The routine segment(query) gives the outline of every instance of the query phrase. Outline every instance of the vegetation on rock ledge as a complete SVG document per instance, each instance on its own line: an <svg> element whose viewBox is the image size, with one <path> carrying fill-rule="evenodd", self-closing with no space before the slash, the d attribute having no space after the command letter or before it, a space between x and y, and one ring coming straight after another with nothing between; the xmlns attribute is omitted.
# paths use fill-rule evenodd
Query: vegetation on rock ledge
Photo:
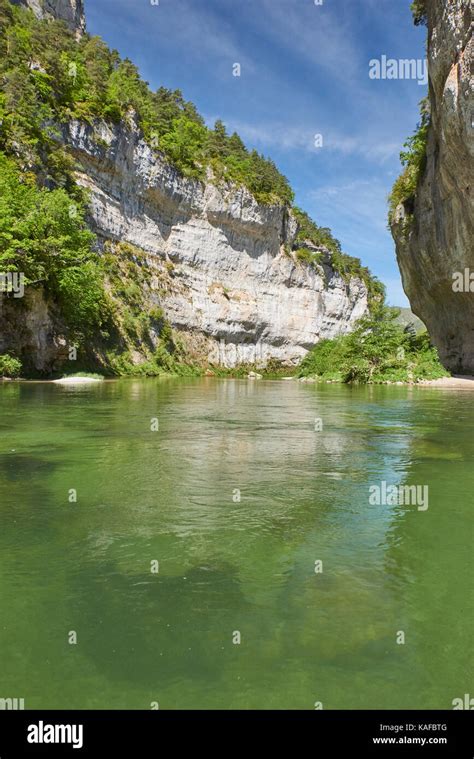
<svg viewBox="0 0 474 759"><path fill-rule="evenodd" d="M400 153L400 160L405 169L394 184L389 199L389 224L395 220L396 210L400 204L404 204L407 216L411 216L413 212L417 187L426 166L426 151L428 132L430 121L429 101L426 97L420 104L421 117L415 132L404 144L405 150Z"/></svg>
<svg viewBox="0 0 474 759"><path fill-rule="evenodd" d="M418 184L426 167L426 153L428 133L430 122L430 107L429 98L425 97L420 104L420 120L414 133L404 144L405 150L400 153L400 159L404 169L394 184L389 197L389 226L396 222L396 212L401 203L404 207L405 217L409 227L413 212ZM427 24L427 0L413 0L411 8L415 25Z"/></svg>
<svg viewBox="0 0 474 759"><path fill-rule="evenodd" d="M294 207L293 212L298 223L298 229L295 242L297 258L309 264L316 265L321 265L324 259L323 250L329 251L329 262L334 271L347 281L352 277L359 277L365 284L368 290L370 305L383 301L385 296L385 290L383 285L377 278L373 276L368 268L363 266L359 258L353 257L343 253L340 242L333 236L331 230L325 227L320 227L301 209ZM320 250L313 251L305 246L308 242Z"/></svg>
<svg viewBox="0 0 474 759"><path fill-rule="evenodd" d="M413 0L411 7L412 12L415 25L422 25L427 23L427 0Z"/></svg>

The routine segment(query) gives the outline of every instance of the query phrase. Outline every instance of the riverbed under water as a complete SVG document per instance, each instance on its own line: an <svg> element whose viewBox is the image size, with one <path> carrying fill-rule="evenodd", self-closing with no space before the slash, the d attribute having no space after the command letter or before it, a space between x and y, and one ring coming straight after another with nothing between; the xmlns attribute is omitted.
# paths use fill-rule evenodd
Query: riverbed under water
<svg viewBox="0 0 474 759"><path fill-rule="evenodd" d="M474 557L474 401L470 391L409 387L353 387L278 381L215 380L211 378L122 380L68 388L45 383L4 383L0 388L0 698L25 698L25 708L147 709L156 701L161 709L312 709L320 701L324 709L447 708L473 689ZM415 505L370 505L369 488L380 483L429 486L429 507L423 511ZM70 632L77 633L77 644L70 644Z"/></svg>

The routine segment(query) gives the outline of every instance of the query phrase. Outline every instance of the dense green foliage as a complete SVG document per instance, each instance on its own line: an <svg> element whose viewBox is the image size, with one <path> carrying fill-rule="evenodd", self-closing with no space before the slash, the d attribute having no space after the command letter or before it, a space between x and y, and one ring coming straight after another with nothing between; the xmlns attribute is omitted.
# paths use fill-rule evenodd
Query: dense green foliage
<svg viewBox="0 0 474 759"><path fill-rule="evenodd" d="M279 201L290 204L294 196L287 180L278 170L273 162L254 151L249 152L237 134L228 135L222 122L218 120L213 129L208 129L192 103L185 101L180 91L161 87L154 93L141 78L135 65L128 59L123 60L98 37L83 36L78 43L61 22L40 22L29 11L12 6L9 0L0 0L0 77L1 81L0 108L0 149L24 156L25 164L43 172L45 180L72 185L71 174L73 165L65 150L58 146L57 127L73 117L91 123L99 119L114 122L126 119L133 113L147 140L185 175L202 179L209 164L219 179L228 179L245 184L261 202Z"/></svg>
<svg viewBox="0 0 474 759"><path fill-rule="evenodd" d="M0 269L4 272L23 272L26 284L41 284L46 292L57 302L71 330L78 335L86 335L101 325L105 311L105 300L99 263L92 247L94 236L85 226L83 209L62 189L48 190L37 186L34 176L20 172L13 160L0 153Z"/></svg>
<svg viewBox="0 0 474 759"><path fill-rule="evenodd" d="M297 260L309 265L315 266L319 266L323 263L324 259L324 254L321 252L312 250L305 246L300 246L296 248L295 253Z"/></svg>
<svg viewBox="0 0 474 759"><path fill-rule="evenodd" d="M296 238L296 243L303 243L309 241L318 246L323 246L333 253L341 253L341 247L339 241L334 238L329 228L324 227L320 227L310 218L308 214L299 208L295 207L293 211L298 222L298 230Z"/></svg>
<svg viewBox="0 0 474 759"><path fill-rule="evenodd" d="M332 340L323 340L309 353L302 363L299 376L304 377L317 377L321 379L346 382L378 383L399 381L406 382L414 382L424 379L434 379L448 375L439 361L436 349L431 346L427 332L415 335L395 322L399 310L380 305L371 315L360 320L352 333Z"/></svg>
<svg viewBox="0 0 474 759"><path fill-rule="evenodd" d="M409 213L413 207L416 191L419 180L422 175L426 165L426 150L428 131L430 120L429 101L425 99L420 102L421 110L421 117L415 132L404 144L405 150L400 153L400 161L405 168L394 184L389 199L389 221L393 221L396 209L400 203L406 204Z"/></svg>
<svg viewBox="0 0 474 759"><path fill-rule="evenodd" d="M22 366L21 361L13 357L8 354L0 355L0 377L15 378L19 376L21 371Z"/></svg>

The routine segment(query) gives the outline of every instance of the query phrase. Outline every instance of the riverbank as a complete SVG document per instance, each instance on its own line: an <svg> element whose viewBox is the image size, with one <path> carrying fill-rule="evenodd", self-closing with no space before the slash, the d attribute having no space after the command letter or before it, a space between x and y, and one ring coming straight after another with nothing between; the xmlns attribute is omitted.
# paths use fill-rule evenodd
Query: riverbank
<svg viewBox="0 0 474 759"><path fill-rule="evenodd" d="M300 383L326 385L331 384L339 385L350 384L357 386L382 386L382 385L415 387L433 387L459 389L469 389L474 390L474 376L448 376L430 380L408 381L360 382L346 383L339 379L326 379L318 377L276 376L272 374L257 374L252 372L247 375L226 373L222 375L210 373L201 375L201 378L214 379L234 379L253 381L270 380L274 381L287 382L291 381ZM17 378L13 379L4 377L0 378L0 382L10 382L53 384L64 385L94 384L104 382L114 382L121 379L157 379L157 377L140 378L127 376L109 377L89 377L79 376L55 379ZM163 373L160 377L169 379L174 377L179 379L179 375Z"/></svg>
<svg viewBox="0 0 474 759"><path fill-rule="evenodd" d="M382 385L399 386L435 387L448 388L453 388L474 389L474 376L447 376L436 379L412 381L391 381L346 383L339 379L333 379L329 380L318 377L303 377L298 379L299 382L308 383L335 384L344 384L380 386ZM285 380L295 379L293 377L286 377Z"/></svg>
<svg viewBox="0 0 474 759"><path fill-rule="evenodd" d="M417 383L422 386L454 388L474 389L474 376L453 376L430 380L424 380Z"/></svg>
<svg viewBox="0 0 474 759"><path fill-rule="evenodd" d="M331 339L321 339L309 352L298 366L270 360L265 365L244 363L231 367L194 363L183 351L177 358L162 352L152 360L137 364L118 359L107 367L96 367L92 361L77 362L74 366L57 367L55 374L46 378L60 381L62 373L73 372L73 376L106 376L111 378L128 377L181 376L250 379L281 379L291 376L311 382L316 381L355 384L413 384L445 378L450 374L441 364L436 350L432 345L426 332L419 334L397 323L398 310L378 304L371 314L360 320L353 332ZM0 357L0 374L10 378L18 378L29 371L17 358L6 354ZM36 377L30 375L28 379L45 379L44 375Z"/></svg>

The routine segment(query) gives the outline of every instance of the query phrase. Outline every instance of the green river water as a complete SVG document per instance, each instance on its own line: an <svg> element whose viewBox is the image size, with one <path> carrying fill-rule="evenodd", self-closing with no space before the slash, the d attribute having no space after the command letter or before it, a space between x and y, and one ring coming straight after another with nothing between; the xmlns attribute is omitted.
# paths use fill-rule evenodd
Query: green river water
<svg viewBox="0 0 474 759"><path fill-rule="evenodd" d="M25 708L149 709L153 701L162 709L314 709L317 701L326 709L400 708L452 708L452 700L474 692L473 668L474 414L470 391L408 387L351 387L279 381L214 380L210 379L124 380L70 388L44 383L4 383L0 388L0 698L25 698ZM370 505L369 487L379 483L429 486L429 507L423 511L415 505ZM77 502L69 502L71 488L77 490ZM158 418L159 431L150 430L153 418ZM71 630L77 634L77 644L69 644Z"/></svg>

